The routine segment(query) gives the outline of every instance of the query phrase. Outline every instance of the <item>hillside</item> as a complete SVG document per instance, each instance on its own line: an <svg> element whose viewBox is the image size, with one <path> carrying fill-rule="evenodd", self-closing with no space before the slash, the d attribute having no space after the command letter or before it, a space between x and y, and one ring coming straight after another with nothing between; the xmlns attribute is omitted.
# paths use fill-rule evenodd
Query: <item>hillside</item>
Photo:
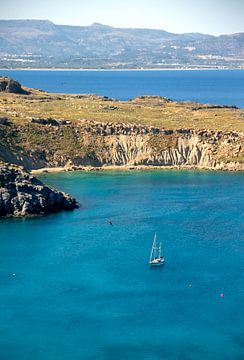
<svg viewBox="0 0 244 360"><path fill-rule="evenodd" d="M116 28L96 23L89 26L78 26L56 25L49 21L43 20L0 20L0 67L23 68L49 68L53 67L70 68L171 68L184 67L188 68L195 67L222 67L239 68L244 66L244 33L229 35L214 36L196 33L182 34L170 33L162 30L142 29L128 29Z"/></svg>
<svg viewBox="0 0 244 360"><path fill-rule="evenodd" d="M21 165L30 170L40 168L65 166L70 169L91 166L132 166L193 167L215 169L244 170L244 110L233 107L202 104L187 102L175 102L166 98L155 96L137 98L127 102L118 101L95 95L77 95L51 94L40 91L22 87L26 94L9 93L4 91L0 92L0 160Z"/></svg>

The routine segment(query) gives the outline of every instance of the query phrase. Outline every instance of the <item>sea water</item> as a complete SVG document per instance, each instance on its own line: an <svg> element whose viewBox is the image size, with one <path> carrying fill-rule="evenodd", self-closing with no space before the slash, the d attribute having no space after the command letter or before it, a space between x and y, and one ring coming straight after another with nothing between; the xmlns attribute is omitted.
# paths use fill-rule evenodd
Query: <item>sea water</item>
<svg viewBox="0 0 244 360"><path fill-rule="evenodd" d="M81 205L79 209L47 216L28 219L0 219L0 360L79 360L83 359L120 360L130 359L137 360L240 360L244 358L244 311L243 270L244 202L243 173L184 171L167 170L139 172L64 173L42 175L41 179L50 185L66 191L75 196ZM154 232L162 242L166 265L159 268L150 268L148 264Z"/></svg>
<svg viewBox="0 0 244 360"><path fill-rule="evenodd" d="M93 93L123 100L127 100L142 95L159 95L170 98L174 100L187 100L205 103L235 105L239 107L244 107L244 70L194 70L188 71L184 70L154 71L43 71L27 70L23 71L19 70L0 70L0 75L5 75L10 76L20 81L23 85L34 88L39 88L50 92L73 93Z"/></svg>

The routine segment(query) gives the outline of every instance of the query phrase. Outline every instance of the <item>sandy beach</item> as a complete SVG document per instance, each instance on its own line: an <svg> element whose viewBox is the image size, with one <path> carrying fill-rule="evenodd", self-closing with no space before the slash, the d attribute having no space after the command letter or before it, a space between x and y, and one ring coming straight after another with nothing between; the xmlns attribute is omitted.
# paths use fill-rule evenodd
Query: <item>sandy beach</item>
<svg viewBox="0 0 244 360"><path fill-rule="evenodd" d="M214 168L202 167L190 165L173 166L139 165L108 165L93 167L95 166L87 166L53 167L49 167L30 170L31 174L36 175L46 173L72 172L77 171L91 172L106 171L144 171L163 170L161 171L168 170L196 170L203 171L201 170L214 171L243 171L243 169L235 169L234 164L227 169L220 165L221 166Z"/></svg>
<svg viewBox="0 0 244 360"><path fill-rule="evenodd" d="M143 165L124 165L120 166L112 165L108 165L106 166L100 166L96 167L92 166L86 166L56 167L51 167L35 169L31 170L31 173L34 175L45 173L57 173L61 172L82 171L86 172L95 171L125 171L136 170L140 171L141 170L145 171L158 170L179 169L193 169L197 167L191 166L166 166L168 167L163 166Z"/></svg>

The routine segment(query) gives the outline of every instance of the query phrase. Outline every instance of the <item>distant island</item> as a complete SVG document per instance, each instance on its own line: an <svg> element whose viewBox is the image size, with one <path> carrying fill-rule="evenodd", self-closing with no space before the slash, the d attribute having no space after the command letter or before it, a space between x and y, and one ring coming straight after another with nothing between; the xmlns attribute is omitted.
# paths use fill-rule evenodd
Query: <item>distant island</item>
<svg viewBox="0 0 244 360"><path fill-rule="evenodd" d="M116 28L96 23L89 26L78 26L56 25L46 20L0 20L0 68L11 68L32 69L45 68L49 69L60 68L66 69L70 68L77 69L192 69L226 68L237 69L244 68L244 33L216 36L197 33L175 34L161 30Z"/></svg>

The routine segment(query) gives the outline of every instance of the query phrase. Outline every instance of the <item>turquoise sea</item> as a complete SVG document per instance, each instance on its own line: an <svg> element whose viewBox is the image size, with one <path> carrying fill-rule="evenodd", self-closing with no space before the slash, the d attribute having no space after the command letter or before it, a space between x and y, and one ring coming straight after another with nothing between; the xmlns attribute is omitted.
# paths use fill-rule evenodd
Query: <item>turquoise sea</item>
<svg viewBox="0 0 244 360"><path fill-rule="evenodd" d="M0 75L8 75L18 80L26 86L37 88L52 92L71 93L93 93L123 100L127 100L142 95L159 95L168 97L174 100L188 100L206 103L234 105L244 108L244 69L242 70L198 70L186 71L187 70L152 71L64 71L6 70L0 70Z"/></svg>
<svg viewBox="0 0 244 360"><path fill-rule="evenodd" d="M82 206L78 210L29 219L1 219L0 226L0 360L117 360L242 360L244 356L244 264L243 260L244 214L244 173L163 170L164 171L128 172L74 173L46 174L40 177L48 184L67 191L76 197ZM163 249L166 260L164 267L150 269L147 263L155 230L163 243Z"/></svg>

